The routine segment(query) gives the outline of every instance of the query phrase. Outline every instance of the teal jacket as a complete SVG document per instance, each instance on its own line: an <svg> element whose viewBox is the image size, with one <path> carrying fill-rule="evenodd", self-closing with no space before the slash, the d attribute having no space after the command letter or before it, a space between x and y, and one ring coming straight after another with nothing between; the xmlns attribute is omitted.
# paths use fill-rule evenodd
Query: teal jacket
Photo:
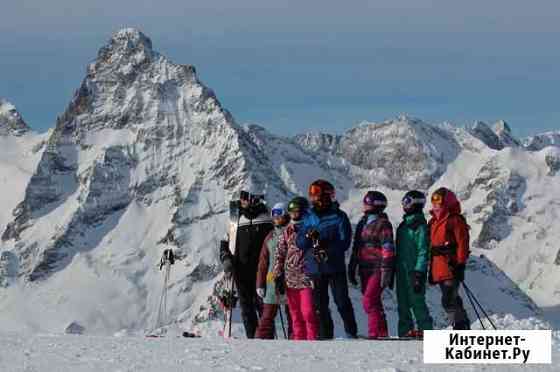
<svg viewBox="0 0 560 372"><path fill-rule="evenodd" d="M415 271L426 273L429 260L429 228L426 219L422 213L406 215L397 230L396 247L396 252L397 272L405 274Z"/></svg>
<svg viewBox="0 0 560 372"><path fill-rule="evenodd" d="M260 253L257 271L256 286L258 288L265 288L266 294L263 300L263 304L278 304L279 302L277 297L273 274L273 270L275 263L276 250L281 236L284 229L283 227L275 227L267 236L264 241Z"/></svg>

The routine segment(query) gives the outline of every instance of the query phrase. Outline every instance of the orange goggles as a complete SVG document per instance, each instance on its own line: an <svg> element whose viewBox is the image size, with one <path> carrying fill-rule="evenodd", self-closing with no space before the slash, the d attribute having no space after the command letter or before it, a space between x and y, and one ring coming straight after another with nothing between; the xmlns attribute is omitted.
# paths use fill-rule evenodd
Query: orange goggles
<svg viewBox="0 0 560 372"><path fill-rule="evenodd" d="M438 205L442 205L443 203L443 196L439 194L434 194L433 196L432 194L431 200L432 204Z"/></svg>
<svg viewBox="0 0 560 372"><path fill-rule="evenodd" d="M312 196L320 196L323 194L324 190L319 186L315 185L311 185L309 188L309 195Z"/></svg>

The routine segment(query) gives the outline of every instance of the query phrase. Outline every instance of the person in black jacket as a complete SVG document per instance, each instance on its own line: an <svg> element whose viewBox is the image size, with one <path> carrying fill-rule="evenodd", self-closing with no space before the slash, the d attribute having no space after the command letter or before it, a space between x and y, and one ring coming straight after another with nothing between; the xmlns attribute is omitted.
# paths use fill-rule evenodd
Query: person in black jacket
<svg viewBox="0 0 560 372"><path fill-rule="evenodd" d="M226 275L232 275L238 292L242 318L247 338L254 338L258 322L259 302L256 297L256 277L260 252L265 238L273 228L273 224L266 206L263 201L262 196L254 195L244 191L240 194L239 207L239 216L235 247L235 254L230 253L228 241L222 241L220 247L220 259L223 265Z"/></svg>

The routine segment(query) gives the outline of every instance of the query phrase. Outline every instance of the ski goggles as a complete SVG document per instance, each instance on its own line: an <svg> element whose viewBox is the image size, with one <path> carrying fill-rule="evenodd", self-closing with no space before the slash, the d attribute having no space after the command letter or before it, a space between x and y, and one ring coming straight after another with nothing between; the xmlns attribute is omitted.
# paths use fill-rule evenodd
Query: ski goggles
<svg viewBox="0 0 560 372"><path fill-rule="evenodd" d="M315 185L311 185L309 189L309 195L312 196L319 196L323 194L323 188L322 188L319 186Z"/></svg>
<svg viewBox="0 0 560 372"><path fill-rule="evenodd" d="M443 195L439 194L433 194L431 198L431 203L435 205L442 205L443 203L443 199L444 199Z"/></svg>
<svg viewBox="0 0 560 372"><path fill-rule="evenodd" d="M273 218L277 217L281 217L285 215L286 214L284 209L280 208L273 208L271 211L271 215Z"/></svg>
<svg viewBox="0 0 560 372"><path fill-rule="evenodd" d="M316 185L311 185L308 190L309 196L319 196L319 197L323 196L327 196L334 197L334 190L327 190L323 187Z"/></svg>
<svg viewBox="0 0 560 372"><path fill-rule="evenodd" d="M385 207L387 206L387 202L383 200L366 197L363 201L363 204L366 205L374 207Z"/></svg>
<svg viewBox="0 0 560 372"><path fill-rule="evenodd" d="M426 201L426 199L424 198L416 198L408 197L409 196L402 198L402 206L406 208L408 208L416 204L420 205L424 205Z"/></svg>

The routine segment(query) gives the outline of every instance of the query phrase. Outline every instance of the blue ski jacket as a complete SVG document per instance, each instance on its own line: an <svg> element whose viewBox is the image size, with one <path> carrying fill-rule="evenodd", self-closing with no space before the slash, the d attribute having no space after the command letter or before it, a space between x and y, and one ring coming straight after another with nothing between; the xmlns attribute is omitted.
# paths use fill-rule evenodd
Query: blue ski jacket
<svg viewBox="0 0 560 372"><path fill-rule="evenodd" d="M325 212L318 213L313 210L309 210L303 218L303 228L299 230L296 240L298 247L304 251L305 269L307 274L311 275L341 273L346 271L345 256L345 252L350 248L352 240L352 228L347 214L334 204L333 207ZM320 235L320 241L322 245L326 246L328 259L320 264L315 257L313 250L313 241L306 236L313 229L317 230Z"/></svg>

